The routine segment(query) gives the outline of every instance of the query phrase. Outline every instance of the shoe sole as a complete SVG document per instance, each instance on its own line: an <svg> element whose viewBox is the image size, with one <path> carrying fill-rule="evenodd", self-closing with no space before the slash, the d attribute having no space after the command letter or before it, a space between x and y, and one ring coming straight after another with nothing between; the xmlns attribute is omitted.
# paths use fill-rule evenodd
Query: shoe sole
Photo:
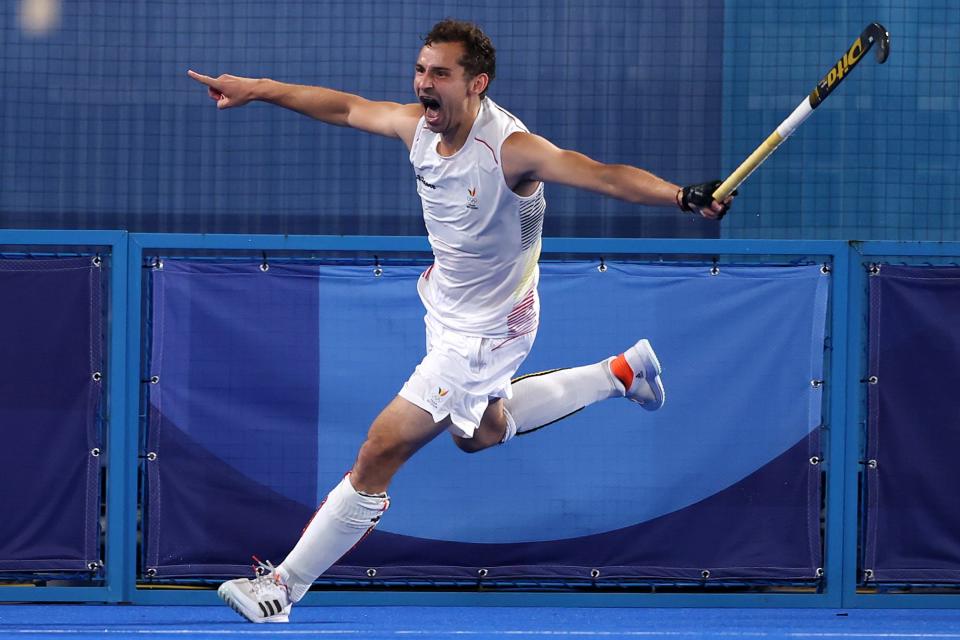
<svg viewBox="0 0 960 640"><path fill-rule="evenodd" d="M638 359L643 363L644 373L644 378L654 395L655 401L646 403L638 402L641 407L649 411L655 411L661 408L665 402L665 391L660 376L662 372L662 368L658 359L648 340L643 338L630 350L634 350Z"/></svg>

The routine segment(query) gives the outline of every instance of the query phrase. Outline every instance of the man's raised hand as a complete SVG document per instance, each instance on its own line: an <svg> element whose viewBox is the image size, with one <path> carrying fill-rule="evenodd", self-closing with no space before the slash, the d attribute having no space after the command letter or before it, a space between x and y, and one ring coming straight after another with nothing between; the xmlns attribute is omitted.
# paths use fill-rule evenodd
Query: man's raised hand
<svg viewBox="0 0 960 640"><path fill-rule="evenodd" d="M257 81L251 78L246 78L228 75L222 75L216 78L200 74L192 70L187 71L188 76L207 87L210 98L216 101L218 109L225 109L244 105L254 99L253 87Z"/></svg>

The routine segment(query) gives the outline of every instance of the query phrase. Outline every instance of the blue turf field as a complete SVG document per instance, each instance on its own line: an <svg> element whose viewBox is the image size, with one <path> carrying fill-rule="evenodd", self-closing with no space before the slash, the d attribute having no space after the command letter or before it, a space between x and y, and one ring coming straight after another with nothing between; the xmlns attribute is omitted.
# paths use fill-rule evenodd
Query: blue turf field
<svg viewBox="0 0 960 640"><path fill-rule="evenodd" d="M233 637L398 638L468 638L472 640L501 639L586 638L737 638L806 639L881 638L885 639L960 638L960 610L704 609L654 609L471 607L295 607L291 623L283 625L253 625L242 620L226 607L186 606L0 605L0 637L45 638L225 638Z"/></svg>

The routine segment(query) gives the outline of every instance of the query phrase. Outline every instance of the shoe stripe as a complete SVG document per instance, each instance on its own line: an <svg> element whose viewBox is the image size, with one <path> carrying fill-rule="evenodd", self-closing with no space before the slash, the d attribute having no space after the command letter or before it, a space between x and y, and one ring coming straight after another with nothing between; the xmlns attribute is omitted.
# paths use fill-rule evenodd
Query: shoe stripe
<svg viewBox="0 0 960 640"><path fill-rule="evenodd" d="M260 607L264 618L269 617L270 614L267 613L266 605L262 602L258 602L258 603Z"/></svg>
<svg viewBox="0 0 960 640"><path fill-rule="evenodd" d="M626 359L625 354L620 354L610 361L609 368L611 372L619 381L624 387L624 392L628 393L633 385L635 373Z"/></svg>
<svg viewBox="0 0 960 640"><path fill-rule="evenodd" d="M266 601L265 603L268 610L269 610L269 614L270 616L274 615L280 611L275 611L273 605L270 601Z"/></svg>
<svg viewBox="0 0 960 640"><path fill-rule="evenodd" d="M277 613L280 613L282 610L282 608L278 600L273 600L275 608L276 606Z"/></svg>

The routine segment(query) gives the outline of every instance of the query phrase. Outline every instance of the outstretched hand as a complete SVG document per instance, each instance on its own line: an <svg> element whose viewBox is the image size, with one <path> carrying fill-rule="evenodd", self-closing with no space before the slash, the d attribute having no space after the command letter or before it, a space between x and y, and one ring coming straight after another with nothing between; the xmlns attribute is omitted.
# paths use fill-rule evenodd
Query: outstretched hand
<svg viewBox="0 0 960 640"><path fill-rule="evenodd" d="M244 105L254 99L253 88L257 80L223 74L216 78L197 73L191 69L187 71L188 76L207 87L210 98L216 101L218 109L225 109Z"/></svg>

